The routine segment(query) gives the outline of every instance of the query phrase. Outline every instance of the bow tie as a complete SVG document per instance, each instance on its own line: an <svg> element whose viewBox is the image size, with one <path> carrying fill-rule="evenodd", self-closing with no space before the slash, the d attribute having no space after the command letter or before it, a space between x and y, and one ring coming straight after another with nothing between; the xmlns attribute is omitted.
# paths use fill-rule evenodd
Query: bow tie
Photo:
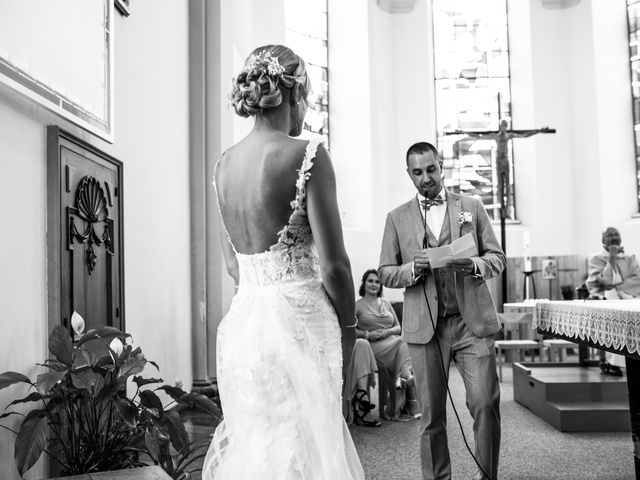
<svg viewBox="0 0 640 480"><path fill-rule="evenodd" d="M438 196L433 199L427 198L425 198L419 202L425 210L429 210L432 206L436 205L440 205L444 204L444 200L442 197Z"/></svg>

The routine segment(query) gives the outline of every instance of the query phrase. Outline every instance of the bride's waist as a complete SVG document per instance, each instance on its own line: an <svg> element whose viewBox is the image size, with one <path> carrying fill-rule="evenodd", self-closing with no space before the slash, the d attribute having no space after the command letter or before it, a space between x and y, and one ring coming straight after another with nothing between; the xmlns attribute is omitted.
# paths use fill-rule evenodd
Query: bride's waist
<svg viewBox="0 0 640 480"><path fill-rule="evenodd" d="M289 269L263 270L244 266L240 268L239 277L239 286L264 287L275 287L297 283L321 283L321 278L319 270L315 268L307 268L301 269L297 268Z"/></svg>
<svg viewBox="0 0 640 480"><path fill-rule="evenodd" d="M260 291L267 292L275 292L287 294L290 293L313 292L324 294L324 286L320 278L314 279L302 279L293 277L276 281L266 281L262 282L255 278L245 279L241 277L238 286L237 294L256 292Z"/></svg>

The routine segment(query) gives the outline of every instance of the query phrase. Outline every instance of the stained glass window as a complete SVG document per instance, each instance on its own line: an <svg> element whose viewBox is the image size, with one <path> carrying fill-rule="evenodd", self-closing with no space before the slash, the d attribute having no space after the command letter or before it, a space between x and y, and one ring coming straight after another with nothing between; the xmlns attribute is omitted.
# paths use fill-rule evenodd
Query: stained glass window
<svg viewBox="0 0 640 480"><path fill-rule="evenodd" d="M640 52L639 48L640 36L640 0L627 0L628 23L629 29L629 53L631 73L632 98L633 106L634 137L635 145L636 176L638 207L640 212Z"/></svg>
<svg viewBox="0 0 640 480"><path fill-rule="evenodd" d="M469 138L463 134L447 135L449 131L497 131L501 120L506 120L511 129L511 110L507 10L506 0L433 0L434 53L435 71L436 115L438 138L438 148L442 153L444 162L445 184L448 189L476 197L482 200L491 217L497 220L500 216L500 201L497 189L498 182L496 170L495 143L492 139ZM513 177L513 153L509 141L508 151L509 165L507 218L516 219Z"/></svg>
<svg viewBox="0 0 640 480"><path fill-rule="evenodd" d="M327 8L328 0L286 0L285 5L286 44L305 60L312 87L310 98L310 106L305 119L305 130L320 135L324 138L325 146L329 147L329 96L328 73L328 21Z"/></svg>

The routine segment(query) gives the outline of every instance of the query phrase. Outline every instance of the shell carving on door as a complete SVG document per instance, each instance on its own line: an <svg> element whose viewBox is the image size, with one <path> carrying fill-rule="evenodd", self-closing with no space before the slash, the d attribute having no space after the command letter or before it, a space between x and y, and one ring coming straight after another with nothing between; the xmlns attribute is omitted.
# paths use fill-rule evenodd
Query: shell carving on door
<svg viewBox="0 0 640 480"><path fill-rule="evenodd" d="M95 269L97 256L93 246L100 247L104 244L107 254L113 255L113 242L112 238L113 226L113 220L109 218L106 193L97 179L91 176L86 176L80 181L76 191L74 207L67 207L67 216L69 229L68 242L68 248L73 249L73 242L86 245L86 266L90 275Z"/></svg>

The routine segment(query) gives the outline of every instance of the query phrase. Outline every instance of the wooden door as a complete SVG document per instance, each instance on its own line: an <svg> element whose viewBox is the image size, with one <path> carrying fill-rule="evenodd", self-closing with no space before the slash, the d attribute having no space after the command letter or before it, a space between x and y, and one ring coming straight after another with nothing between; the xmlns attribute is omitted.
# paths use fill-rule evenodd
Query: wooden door
<svg viewBox="0 0 640 480"><path fill-rule="evenodd" d="M48 127L48 208L49 318L49 329L60 323L68 327L72 313L76 311L84 318L87 330L108 325L124 330L123 292L122 163L56 127Z"/></svg>

